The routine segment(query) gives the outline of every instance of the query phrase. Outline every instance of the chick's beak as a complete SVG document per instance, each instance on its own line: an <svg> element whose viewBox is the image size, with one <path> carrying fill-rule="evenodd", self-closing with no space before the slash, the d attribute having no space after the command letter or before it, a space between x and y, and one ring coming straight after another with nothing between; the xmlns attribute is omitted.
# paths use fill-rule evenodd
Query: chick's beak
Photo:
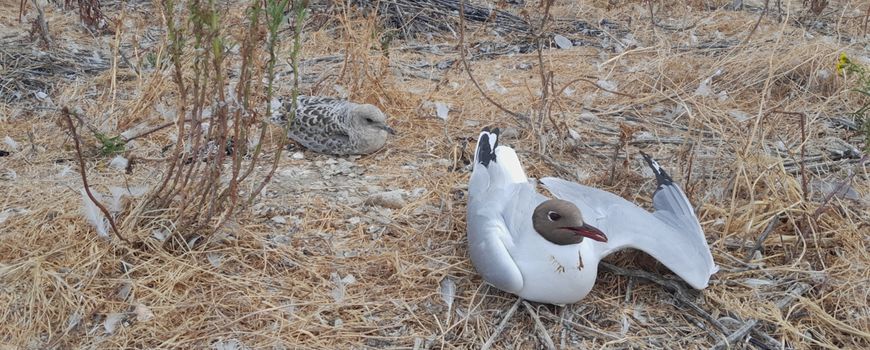
<svg viewBox="0 0 870 350"><path fill-rule="evenodd" d="M566 227L563 228L572 231L576 234L596 241L603 242L607 242L607 236L603 232L596 228L590 225L584 223L581 227Z"/></svg>
<svg viewBox="0 0 870 350"><path fill-rule="evenodd" d="M396 134L395 130L385 124L382 127L382 129L388 132L389 134L394 135Z"/></svg>

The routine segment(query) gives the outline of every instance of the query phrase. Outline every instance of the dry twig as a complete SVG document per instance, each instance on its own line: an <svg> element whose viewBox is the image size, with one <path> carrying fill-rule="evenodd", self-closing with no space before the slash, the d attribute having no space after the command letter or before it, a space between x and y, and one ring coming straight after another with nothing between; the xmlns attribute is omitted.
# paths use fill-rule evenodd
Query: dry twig
<svg viewBox="0 0 870 350"><path fill-rule="evenodd" d="M466 59L465 38L465 21L464 16L465 0L460 0L459 5L460 24L459 43L460 59L469 78L482 96L493 105L516 119L523 124L528 123L528 118L518 113L508 109L490 97L481 87L473 75L469 64Z"/></svg>
<svg viewBox="0 0 870 350"><path fill-rule="evenodd" d="M528 312L534 321L535 323L535 327L544 342L547 349L551 350L555 350L556 347L551 337L544 326L535 310L527 301L523 300L522 302Z"/></svg>
<svg viewBox="0 0 870 350"><path fill-rule="evenodd" d="M483 345L481 346L480 350L487 350L492 347L495 341L502 332L517 309L519 305L522 300L521 298L517 298L516 302L511 306L505 314L500 322L497 327Z"/></svg>
<svg viewBox="0 0 870 350"><path fill-rule="evenodd" d="M752 319L747 321L739 328L715 345L712 349L719 350L728 348L751 332L759 322L758 320ZM778 309L782 309L789 305L799 298L812 287L808 284L799 282L793 285L785 292L785 296L778 300L775 304Z"/></svg>
<svg viewBox="0 0 870 350"><path fill-rule="evenodd" d="M61 111L74 142L78 163L79 161L79 169L85 192L89 198L100 210L108 221L114 234L120 239L129 244L131 242L124 237L119 230L111 214L104 205L99 202L92 193L86 175L86 168L80 146L79 137L71 117L70 118L71 113L67 107L63 107Z"/></svg>
<svg viewBox="0 0 870 350"><path fill-rule="evenodd" d="M704 310L689 299L687 290L677 281L664 279L663 277L641 270L632 270L619 267L602 261L599 265L619 275L641 278L651 281L672 291L677 300L687 306L715 327L719 332L725 332L726 328L708 312ZM707 330L714 338L723 338L720 334L713 333Z"/></svg>
<svg viewBox="0 0 870 350"><path fill-rule="evenodd" d="M756 241L754 246L748 250L745 260L748 264L756 252L761 250L764 242L772 231L778 227L781 221L778 215L771 218L768 224L763 231Z"/></svg>
<svg viewBox="0 0 870 350"><path fill-rule="evenodd" d="M52 45L48 24L42 6L35 0L33 0L33 4L37 11L37 17L34 21L33 26L31 30L31 35L38 33L46 47L51 47ZM22 0L22 4L24 4L26 0ZM20 22L20 15L19 20Z"/></svg>
<svg viewBox="0 0 870 350"><path fill-rule="evenodd" d="M750 40L753 35L756 31L762 20L765 15L767 14L769 6L769 1L771 0L765 0L765 2L764 7L757 20L753 26L749 33L742 43L742 45L746 45Z"/></svg>

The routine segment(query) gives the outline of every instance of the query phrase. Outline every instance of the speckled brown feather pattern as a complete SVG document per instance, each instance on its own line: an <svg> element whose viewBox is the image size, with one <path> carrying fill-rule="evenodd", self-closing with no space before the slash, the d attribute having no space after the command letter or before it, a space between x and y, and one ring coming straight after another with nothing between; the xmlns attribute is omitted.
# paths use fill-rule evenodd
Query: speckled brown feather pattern
<svg viewBox="0 0 870 350"><path fill-rule="evenodd" d="M362 127L353 119L363 117L354 113L361 105L351 102L328 97L298 96L297 101L296 114L289 128L288 136L305 147L315 152L340 155L347 154L360 154L369 153L380 147L385 143L386 133L378 131L372 132ZM281 120L285 120L289 117L286 112L292 106L289 100L282 100Z"/></svg>

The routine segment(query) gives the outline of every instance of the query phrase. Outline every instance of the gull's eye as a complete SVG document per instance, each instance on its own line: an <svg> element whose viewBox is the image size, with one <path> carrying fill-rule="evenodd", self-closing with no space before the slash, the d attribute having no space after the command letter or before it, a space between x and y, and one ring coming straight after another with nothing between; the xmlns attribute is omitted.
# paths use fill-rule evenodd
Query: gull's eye
<svg viewBox="0 0 870 350"><path fill-rule="evenodd" d="M557 221L561 219L561 215L553 211L549 211L547 215L548 219L551 221Z"/></svg>
<svg viewBox="0 0 870 350"><path fill-rule="evenodd" d="M373 123L373 120L370 118L369 118L364 119L369 123Z"/></svg>

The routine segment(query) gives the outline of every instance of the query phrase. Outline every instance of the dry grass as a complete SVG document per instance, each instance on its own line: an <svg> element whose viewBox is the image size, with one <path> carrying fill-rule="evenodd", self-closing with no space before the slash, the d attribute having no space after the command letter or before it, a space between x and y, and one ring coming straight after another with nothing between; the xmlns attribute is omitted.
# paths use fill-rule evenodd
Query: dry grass
<svg viewBox="0 0 870 350"><path fill-rule="evenodd" d="M758 320L753 337L772 345L766 335L789 348L870 348L870 257L867 162L831 156L833 137L861 149L861 138L835 122L861 103L833 69L840 51L868 60L860 20L868 5L856 0L831 3L815 20L825 25L808 31L793 22L805 15L799 1L784 1L784 22L765 16L745 45L759 12L712 10L700 1L654 9L659 24L692 29L677 31L652 26L644 2L555 3L555 17L616 21L642 45L626 48L614 43L615 33L589 38L595 45L542 52L546 71L553 71L550 113L539 136L482 98L459 65L455 39L421 38L418 43L393 40L386 58L381 49L382 27L373 20L349 16L329 18L306 34L303 50L303 92L347 96L381 106L400 133L382 152L353 161L372 179L299 185L278 179L267 187L253 214L243 215L188 251L166 251L152 235L158 224L131 227L125 236L143 243L135 247L99 238L81 214L81 197L71 141L59 121L59 106L74 106L100 130L111 133L164 122L164 107L173 104L173 87L169 73L124 68L114 43L140 43L121 47L132 62L143 62L160 47L149 36L162 22L149 5L103 5L104 16L128 20L112 34L93 37L78 23L77 12L46 8L54 45L92 47L114 56L109 70L56 83L50 101L0 102L1 137L8 135L19 142L19 150L0 160L0 213L6 214L0 225L0 344L5 348L70 348L93 347L202 348L239 342L250 348L477 348L489 339L516 298L484 285L471 266L465 252L464 191L471 138L486 124L519 130L508 142L518 150L530 177L557 175L601 187L647 206L653 186L636 157L638 147L653 153L687 189L705 229L715 260L722 268L708 288L687 298L728 328L724 333L660 285L603 271L589 297L564 309L536 304L543 326L559 347L570 348L709 348L747 321ZM535 52L470 60L474 75L492 97L509 109L538 118L541 88L538 56ZM170 129L139 139L129 155L141 158L131 175L108 167L109 158L86 154L90 182L102 193L109 186L152 185L159 176L161 149L173 140ZM335 192L365 193L359 188L369 185L425 191L402 208L378 214L360 203L335 201ZM495 341L494 348L538 348L543 343L528 312L521 306ZM1 35L25 35L30 26L17 24L17 1L0 2ZM628 252L607 259L613 264L670 275L641 254ZM477 42L500 40L471 25L465 35L473 58ZM305 160L281 159L281 169L302 169L330 157L307 155ZM781 309L774 304L799 282L812 288ZM859 199L827 195L831 186L848 180ZM446 279L456 284L455 302L448 308L440 293ZM432 100L450 104L448 121L436 118ZM135 211L136 200L126 203L127 211L158 220L163 213ZM290 225L277 225L268 219L278 214L299 219ZM704 80L710 78L711 96L695 94ZM620 94L609 94L589 82L615 87ZM806 117L805 137L794 112ZM622 132L626 144L612 158ZM756 241L769 226L773 228L759 245ZM348 224L352 217L363 217L363 224ZM229 13L241 19L240 5ZM807 186L800 173L803 158Z"/></svg>

